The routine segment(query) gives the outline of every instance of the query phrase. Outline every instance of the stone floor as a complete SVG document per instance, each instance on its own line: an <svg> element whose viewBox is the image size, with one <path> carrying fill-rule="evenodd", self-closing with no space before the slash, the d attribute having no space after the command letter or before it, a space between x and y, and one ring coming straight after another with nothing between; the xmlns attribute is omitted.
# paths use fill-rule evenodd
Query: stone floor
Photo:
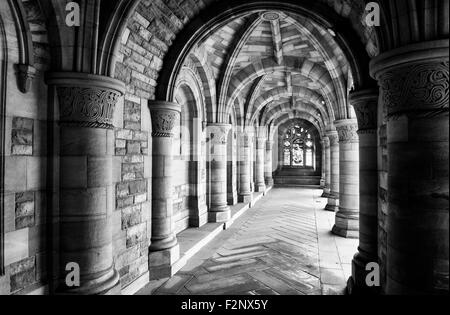
<svg viewBox="0 0 450 315"><path fill-rule="evenodd" d="M334 223L334 213L324 211L326 200L320 197L322 191L313 189L293 188L281 188L273 190L253 208L249 210L242 216L227 230L218 235L215 239L190 259L188 263L171 279L152 283L137 294L169 294L246 295L300 295L341 294L345 292L346 281L351 273L351 260L357 249L358 241L336 237L330 232Z"/></svg>

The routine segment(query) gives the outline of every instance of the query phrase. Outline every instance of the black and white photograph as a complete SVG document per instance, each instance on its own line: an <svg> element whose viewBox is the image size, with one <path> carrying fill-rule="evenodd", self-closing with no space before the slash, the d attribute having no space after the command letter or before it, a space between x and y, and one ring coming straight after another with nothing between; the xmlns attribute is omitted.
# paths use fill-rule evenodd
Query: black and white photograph
<svg viewBox="0 0 450 315"><path fill-rule="evenodd" d="M310 298L292 296L449 296L449 0L0 0L0 296L76 296L80 295L147 296L148 303L167 305L166 313L154 311L150 314L187 313L280 312L281 296L295 305Z"/></svg>

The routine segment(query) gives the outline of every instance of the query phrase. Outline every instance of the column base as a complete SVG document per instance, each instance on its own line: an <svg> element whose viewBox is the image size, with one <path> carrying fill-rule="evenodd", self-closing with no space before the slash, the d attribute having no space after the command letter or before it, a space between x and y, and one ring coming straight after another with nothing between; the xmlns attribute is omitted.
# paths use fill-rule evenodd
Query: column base
<svg viewBox="0 0 450 315"><path fill-rule="evenodd" d="M227 205L228 210L225 211L215 212L212 211L208 213L208 221L211 223L223 223L229 221L231 218L231 211L229 207Z"/></svg>
<svg viewBox="0 0 450 315"><path fill-rule="evenodd" d="M274 182L273 178L266 178L265 181L267 187L272 187L274 186Z"/></svg>
<svg viewBox="0 0 450 315"><path fill-rule="evenodd" d="M194 227L197 228L201 227L207 223L208 223L208 214L207 207L206 205L202 205L196 212L196 214L195 214L189 218L189 223L190 227Z"/></svg>
<svg viewBox="0 0 450 315"><path fill-rule="evenodd" d="M111 269L104 275L97 279L88 281L83 281L83 279L80 281L82 285L81 287L72 288L68 288L64 285L61 285L59 289L56 292L57 295L121 295L120 275L115 269Z"/></svg>
<svg viewBox="0 0 450 315"><path fill-rule="evenodd" d="M257 184L256 185L256 192L261 192L265 193L266 187L265 183L259 183Z"/></svg>
<svg viewBox="0 0 450 315"><path fill-rule="evenodd" d="M157 280L172 277L176 271L174 267L175 263L179 260L180 256L180 251L179 244L174 246L174 247L160 251L150 252L149 255L149 268L150 280Z"/></svg>
<svg viewBox="0 0 450 315"><path fill-rule="evenodd" d="M333 228L332 232L336 235L346 238L357 239L359 238L359 218L352 213L348 213L347 211L340 209L336 215L336 222Z"/></svg>
<svg viewBox="0 0 450 315"><path fill-rule="evenodd" d="M243 195L239 195L238 200L241 203L245 203L243 204L250 203L251 203L253 199L253 195L251 193L249 194Z"/></svg>
<svg viewBox="0 0 450 315"><path fill-rule="evenodd" d="M328 198L328 202L325 208L326 211L337 212L339 211L339 199L335 197L333 193L330 193L330 195Z"/></svg>
<svg viewBox="0 0 450 315"><path fill-rule="evenodd" d="M323 189L323 195L322 193L321 198L331 198L332 196L330 192L330 188L325 185L325 187Z"/></svg>
<svg viewBox="0 0 450 315"><path fill-rule="evenodd" d="M366 279L368 272L365 268L368 263L373 262L377 262L377 258L370 261L367 261L361 257L359 253L355 255L355 256L352 262L352 276L348 279L347 286L347 293L350 295L380 295L380 287L368 287L366 283Z"/></svg>
<svg viewBox="0 0 450 315"><path fill-rule="evenodd" d="M228 204L231 205L236 205L238 202L238 197L237 193L232 193L234 194L229 194L227 200Z"/></svg>

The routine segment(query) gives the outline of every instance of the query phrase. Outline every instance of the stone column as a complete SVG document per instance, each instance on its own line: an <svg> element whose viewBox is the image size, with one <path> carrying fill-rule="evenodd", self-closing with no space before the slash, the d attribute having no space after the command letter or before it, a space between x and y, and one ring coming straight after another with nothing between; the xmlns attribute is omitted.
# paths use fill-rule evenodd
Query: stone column
<svg viewBox="0 0 450 315"><path fill-rule="evenodd" d="M350 104L354 107L358 120L359 150L360 163L359 172L360 185L359 194L360 201L359 228L359 243L358 252L355 256L352 262L352 276L349 282L349 291L354 294L365 293L376 293L377 287L368 288L365 281L369 271L366 271L367 264L378 261L377 243L378 231L378 189L377 148L378 144L377 135L377 112L379 93L378 88L354 92L350 94Z"/></svg>
<svg viewBox="0 0 450 315"><path fill-rule="evenodd" d="M57 292L64 294L89 295L106 294L120 294L119 275L113 264L112 241L112 212L115 205L109 201L114 200L114 189L112 181L112 157L114 153L114 135L113 116L116 103L126 90L123 83L112 78L79 73L50 73L47 77L47 84L55 87L59 100L60 118L60 188L59 277L60 281ZM72 268L71 262L80 267L80 287L68 287L65 281L67 274L66 267Z"/></svg>
<svg viewBox="0 0 450 315"><path fill-rule="evenodd" d="M328 203L325 208L325 210L334 212L338 211L339 205L339 140L337 132L330 132L326 134L330 141L330 192L328 198Z"/></svg>
<svg viewBox="0 0 450 315"><path fill-rule="evenodd" d="M339 165L340 172L339 181L339 210L336 215L336 222L333 228L333 233L340 236L348 238L358 238L359 234L359 138L357 132L358 128L356 119L335 121L335 125L339 136L339 156L340 154Z"/></svg>
<svg viewBox="0 0 450 315"><path fill-rule="evenodd" d="M326 178L325 159L325 142L323 138L320 142L321 146L321 154L320 159L319 157L317 153L317 147L316 149L314 159L315 164L314 167L316 171L317 169L317 165L321 165L321 171L320 188L325 189L326 183ZM320 160L318 161L317 161L318 159Z"/></svg>
<svg viewBox="0 0 450 315"><path fill-rule="evenodd" d="M250 170L251 166L250 162L251 160L251 151L250 147L252 142L251 140L251 136L244 132L240 135L239 147L240 151L239 162L239 179L240 183L239 188L239 202L245 203L249 203L252 201L251 180L250 178L251 174Z"/></svg>
<svg viewBox="0 0 450 315"><path fill-rule="evenodd" d="M165 101L149 101L149 108L151 113L152 125L152 229L151 244L149 250L150 279L153 280L172 276L174 274L173 265L179 258L179 247L175 232L175 227L173 215L173 183L172 179L173 175L173 131L180 118L181 108L179 104Z"/></svg>
<svg viewBox="0 0 450 315"><path fill-rule="evenodd" d="M256 156L256 183L255 187L257 192L261 192L265 193L266 188L264 176L265 159L266 143L267 139L259 137L256 144L257 145Z"/></svg>
<svg viewBox="0 0 450 315"><path fill-rule="evenodd" d="M448 294L449 290L449 184L448 180L449 166L449 39L409 45L383 54L374 59L371 64L371 75L377 79L381 88L380 100L387 110L388 173L387 264L386 294Z"/></svg>
<svg viewBox="0 0 450 315"><path fill-rule="evenodd" d="M323 190L322 198L329 198L331 192L330 188L331 184L331 163L330 154L331 156L330 147L330 141L328 137L324 135L323 140L323 147L324 155L323 166L325 173L325 186Z"/></svg>
<svg viewBox="0 0 450 315"><path fill-rule="evenodd" d="M274 142L270 140L269 139L266 143L265 165L265 174L264 174L267 187L271 187L274 185L273 174L273 146Z"/></svg>
<svg viewBox="0 0 450 315"><path fill-rule="evenodd" d="M209 214L209 222L227 222L231 217L231 211L227 201L227 142L228 134L231 129L231 125L227 124L220 124L210 124L208 127L208 135L207 133L209 148L209 163L208 167L209 171L209 201L210 205Z"/></svg>
<svg viewBox="0 0 450 315"><path fill-rule="evenodd" d="M206 178L205 174L206 158L203 154L204 137L203 130L203 124L201 120L194 117L193 122L194 139L193 146L193 160L189 163L193 170L193 178L190 179L192 185L194 185L193 194L190 198L191 214L190 212L189 225L192 227L200 227L208 222L208 215L207 211L205 185Z"/></svg>

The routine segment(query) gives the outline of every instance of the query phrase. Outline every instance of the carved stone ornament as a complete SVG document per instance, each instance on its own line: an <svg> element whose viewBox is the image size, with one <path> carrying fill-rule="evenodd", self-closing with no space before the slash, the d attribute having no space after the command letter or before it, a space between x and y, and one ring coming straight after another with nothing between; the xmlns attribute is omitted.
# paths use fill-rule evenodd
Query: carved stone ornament
<svg viewBox="0 0 450 315"><path fill-rule="evenodd" d="M379 93L377 88L372 90L366 90L358 92L354 92L350 94L350 102L353 106L357 117L358 123L359 128L358 133L376 133L377 125L377 114Z"/></svg>
<svg viewBox="0 0 450 315"><path fill-rule="evenodd" d="M152 101L148 104L151 112L152 126L152 137L173 137L176 124L178 123L180 118L181 106L177 103L158 101Z"/></svg>
<svg viewBox="0 0 450 315"><path fill-rule="evenodd" d="M449 61L444 62L429 62L398 68L394 70L386 72L380 77L380 85L382 89L382 95L383 101L387 108L388 113L388 117L399 115L403 113L415 113L419 114L425 112L438 114L448 112L449 106Z"/></svg>
<svg viewBox="0 0 450 315"><path fill-rule="evenodd" d="M337 132L331 132L326 134L329 140L330 147L336 146L339 145L339 137Z"/></svg>
<svg viewBox="0 0 450 315"><path fill-rule="evenodd" d="M403 115L423 117L445 114L448 114L449 106L449 54L448 56L449 43L448 39L418 43L406 46L400 48L383 54L373 59L370 66L372 77L377 79L380 87L381 99L386 109L388 118L395 118Z"/></svg>
<svg viewBox="0 0 450 315"><path fill-rule="evenodd" d="M113 117L116 104L125 91L125 84L112 78L83 73L63 72L57 73L49 73L46 78L47 85L55 86L59 102L60 110L60 123L90 128L113 129Z"/></svg>
<svg viewBox="0 0 450 315"><path fill-rule="evenodd" d="M358 129L357 123L356 120L344 120L346 121L341 121L335 122L336 127L338 134L340 144L341 143L355 143L359 142Z"/></svg>
<svg viewBox="0 0 450 315"><path fill-rule="evenodd" d="M208 140L213 144L225 144L227 143L228 133L229 133L231 129L231 125L227 124L211 124L209 125L208 126Z"/></svg>
<svg viewBox="0 0 450 315"><path fill-rule="evenodd" d="M113 127L113 118L115 107L121 95L119 92L101 88L69 87L58 87L57 89L60 105L60 119L61 123L70 124L75 124L86 127L112 129Z"/></svg>

